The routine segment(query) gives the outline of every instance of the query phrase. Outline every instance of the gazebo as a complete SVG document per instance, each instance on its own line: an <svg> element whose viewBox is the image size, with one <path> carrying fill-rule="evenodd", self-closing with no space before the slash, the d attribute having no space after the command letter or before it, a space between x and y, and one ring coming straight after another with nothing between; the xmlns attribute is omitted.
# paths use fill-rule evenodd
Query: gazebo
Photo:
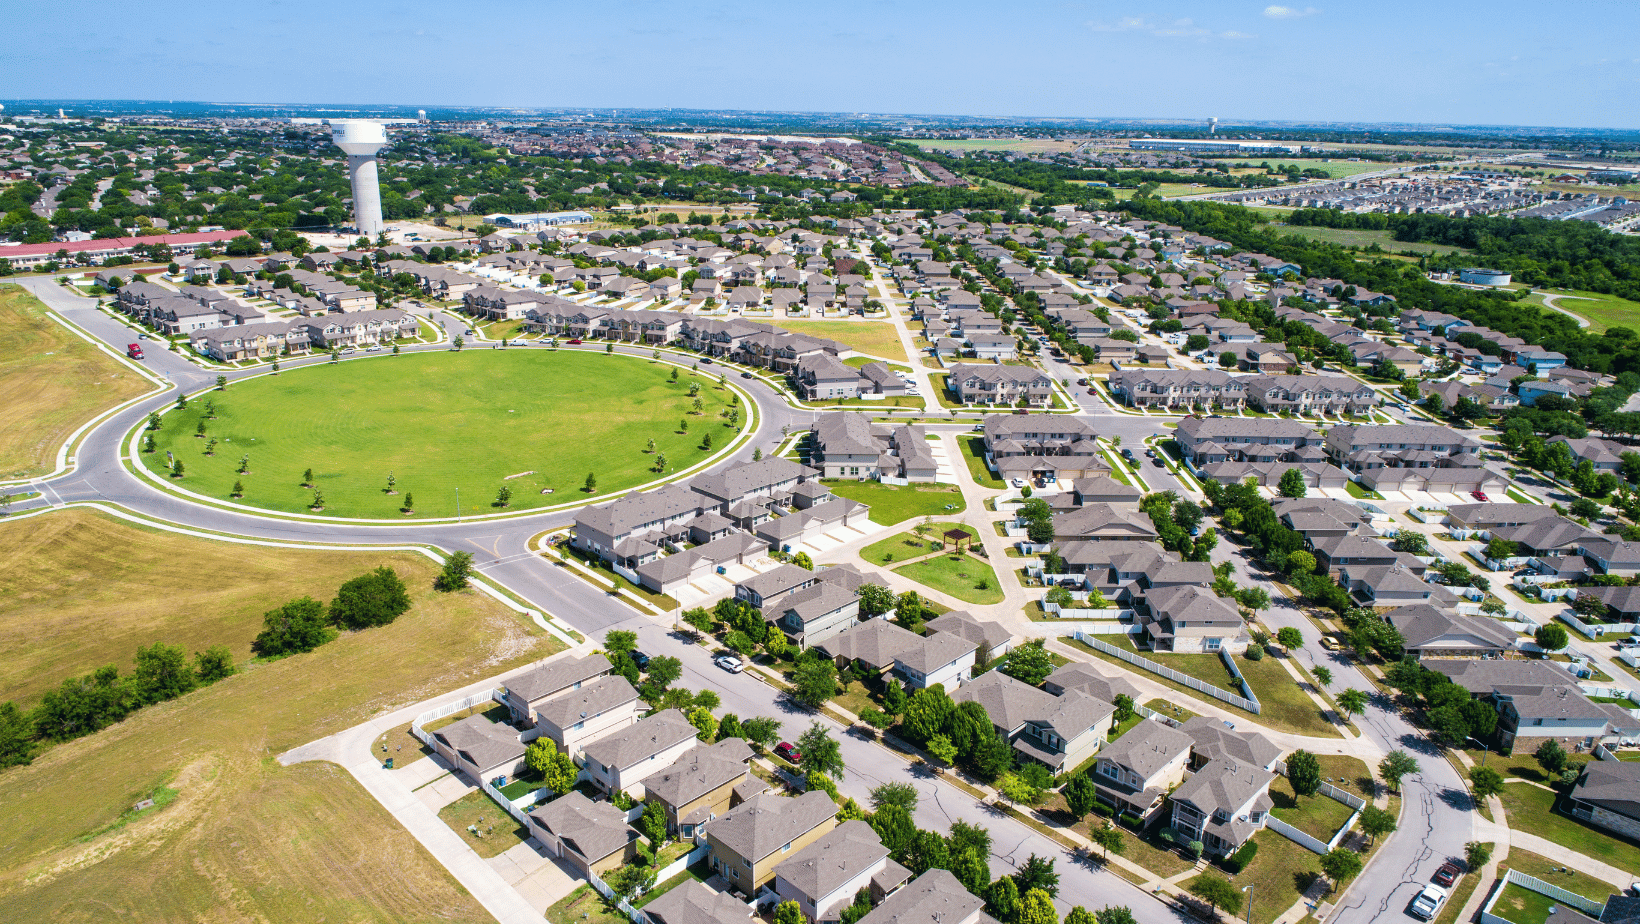
<svg viewBox="0 0 1640 924"><path fill-rule="evenodd" d="M942 552L947 543L953 544L958 552L962 551L962 542L967 541L971 544L974 535L959 527L954 527L943 531L942 536Z"/></svg>

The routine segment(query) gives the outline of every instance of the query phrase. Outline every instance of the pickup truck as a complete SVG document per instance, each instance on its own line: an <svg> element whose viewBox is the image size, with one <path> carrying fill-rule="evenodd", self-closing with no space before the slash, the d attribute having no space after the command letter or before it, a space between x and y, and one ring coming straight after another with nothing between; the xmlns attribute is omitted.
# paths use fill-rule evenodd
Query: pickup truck
<svg viewBox="0 0 1640 924"><path fill-rule="evenodd" d="M127 353L130 358L137 359L141 359L145 356L141 345L137 343L130 343L127 348Z"/></svg>

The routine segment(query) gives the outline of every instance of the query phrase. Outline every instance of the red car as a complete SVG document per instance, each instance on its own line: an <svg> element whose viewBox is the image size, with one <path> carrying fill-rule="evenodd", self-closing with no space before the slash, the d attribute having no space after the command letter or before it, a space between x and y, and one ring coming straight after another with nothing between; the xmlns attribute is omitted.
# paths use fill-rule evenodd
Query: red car
<svg viewBox="0 0 1640 924"><path fill-rule="evenodd" d="M571 339L566 342L570 345L580 345L584 342L580 339Z"/></svg>
<svg viewBox="0 0 1640 924"><path fill-rule="evenodd" d="M1472 497L1478 501L1484 502L1488 502L1488 496L1483 492L1477 490L1471 492Z"/></svg>
<svg viewBox="0 0 1640 924"><path fill-rule="evenodd" d="M782 741L775 748L775 753L783 759L794 764L800 763L802 756L800 752L792 743Z"/></svg>
<svg viewBox="0 0 1640 924"><path fill-rule="evenodd" d="M1449 862L1442 865L1433 876L1434 882L1442 886L1451 887L1462 871L1453 863Z"/></svg>

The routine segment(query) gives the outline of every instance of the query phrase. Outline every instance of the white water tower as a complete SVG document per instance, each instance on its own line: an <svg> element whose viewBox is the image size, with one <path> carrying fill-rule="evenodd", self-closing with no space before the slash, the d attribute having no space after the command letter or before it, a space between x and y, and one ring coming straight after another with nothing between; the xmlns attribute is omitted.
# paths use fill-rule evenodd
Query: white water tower
<svg viewBox="0 0 1640 924"><path fill-rule="evenodd" d="M378 151L387 143L384 126L378 122L363 120L339 120L332 123L333 141L347 156L354 203L355 224L359 235L373 239L383 231L377 160Z"/></svg>
<svg viewBox="0 0 1640 924"><path fill-rule="evenodd" d="M1216 128L1218 120L1215 116L1209 120L1210 126L1210 135L1216 135Z"/></svg>

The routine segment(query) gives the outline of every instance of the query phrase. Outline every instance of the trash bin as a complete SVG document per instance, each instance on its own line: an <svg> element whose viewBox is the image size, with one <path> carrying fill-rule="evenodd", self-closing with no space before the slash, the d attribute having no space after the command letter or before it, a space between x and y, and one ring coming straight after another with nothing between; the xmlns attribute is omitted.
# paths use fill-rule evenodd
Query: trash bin
<svg viewBox="0 0 1640 924"><path fill-rule="evenodd" d="M394 758L388 757L384 764L384 768L389 770L394 769Z"/></svg>

